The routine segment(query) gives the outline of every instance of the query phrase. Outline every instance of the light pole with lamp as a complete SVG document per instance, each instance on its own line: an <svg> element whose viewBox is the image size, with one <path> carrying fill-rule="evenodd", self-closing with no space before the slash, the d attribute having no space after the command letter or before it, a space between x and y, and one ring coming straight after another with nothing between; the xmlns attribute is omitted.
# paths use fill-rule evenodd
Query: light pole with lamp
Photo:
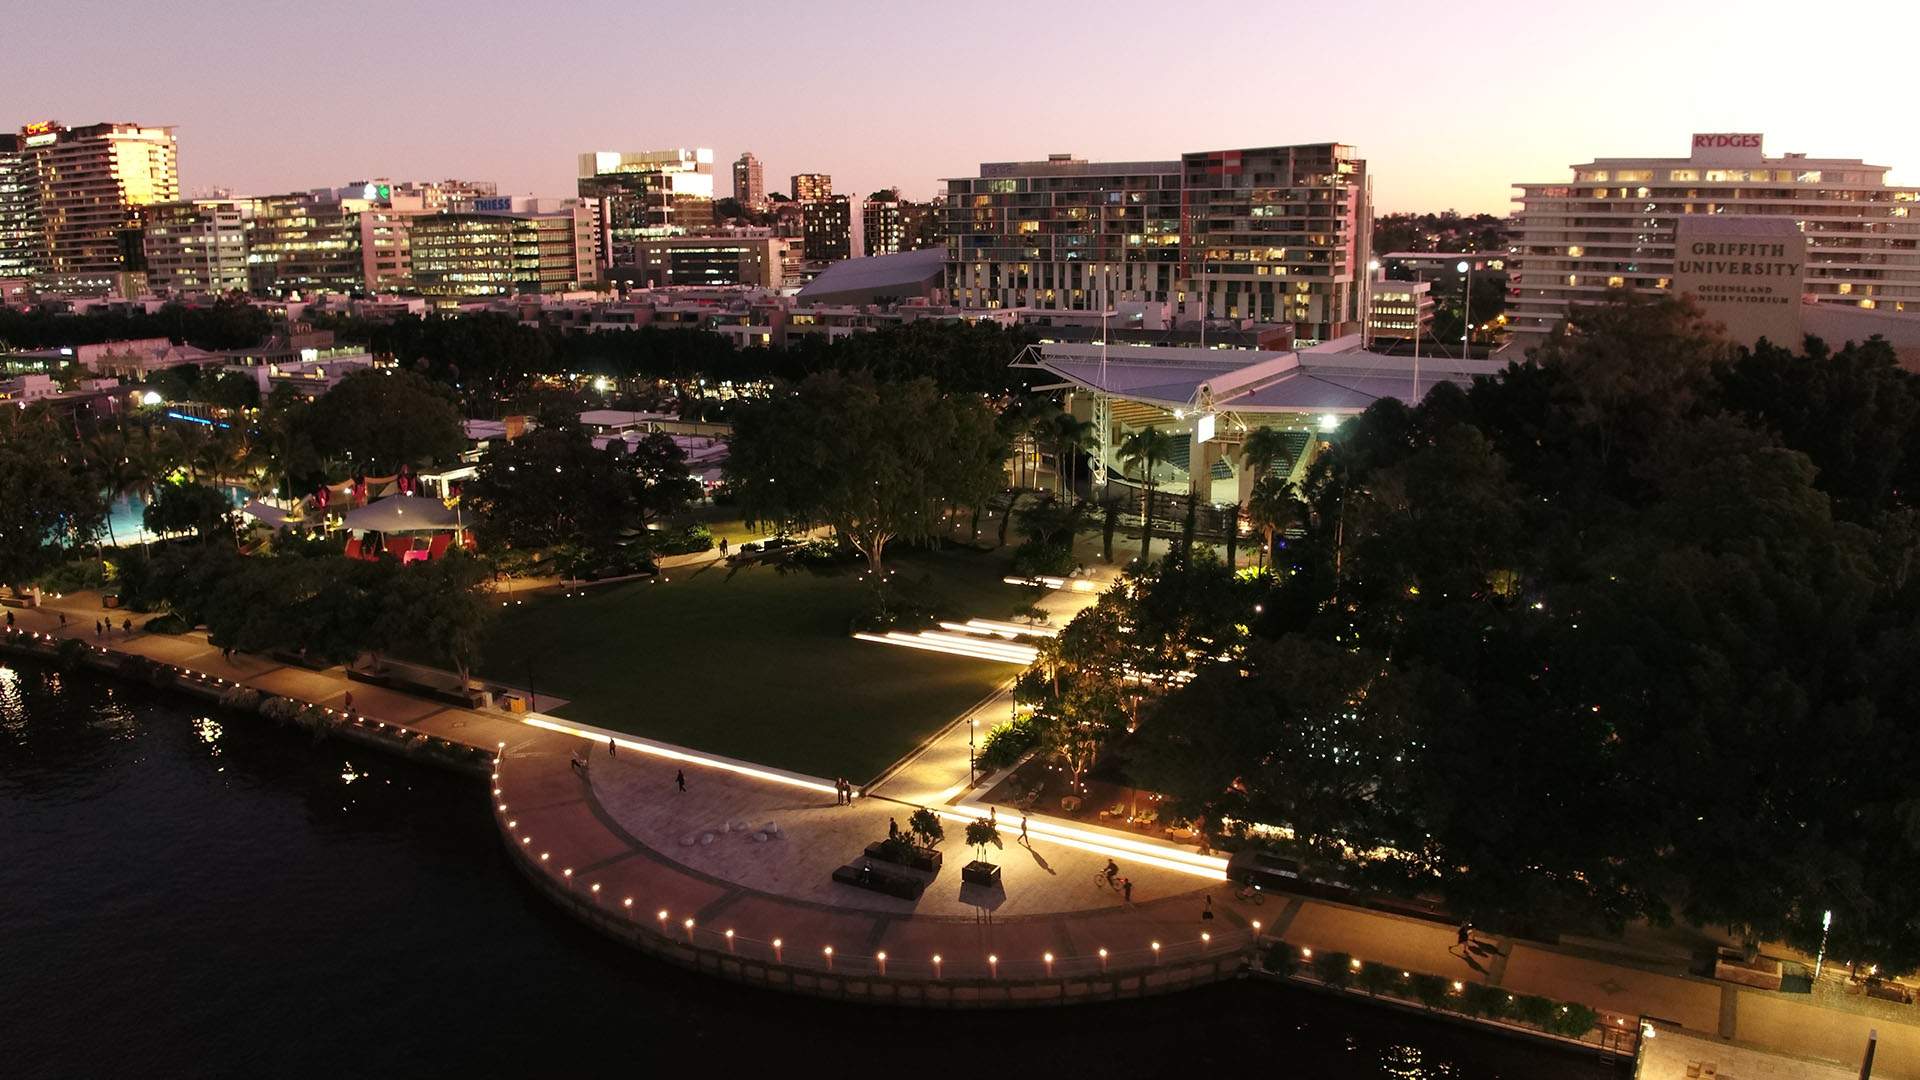
<svg viewBox="0 0 1920 1080"><path fill-rule="evenodd" d="M1362 334L1363 342L1363 351L1369 347L1371 328L1371 318L1375 278L1381 266L1379 259L1369 259L1366 265L1367 274L1365 281Z"/></svg>
<svg viewBox="0 0 1920 1080"><path fill-rule="evenodd" d="M1832 911L1829 909L1823 912L1822 927L1822 936L1816 960L1816 965L1813 976L1813 981L1816 986L1822 971L1828 936L1832 920Z"/></svg>
<svg viewBox="0 0 1920 1080"><path fill-rule="evenodd" d="M1467 358L1470 344L1471 322L1470 310L1471 296L1471 262L1462 259L1456 265L1456 270L1464 275L1463 302L1463 346L1462 359Z"/></svg>
<svg viewBox="0 0 1920 1080"><path fill-rule="evenodd" d="M968 721L969 725L969 787L977 782L976 771L975 736L976 719L970 716Z"/></svg>

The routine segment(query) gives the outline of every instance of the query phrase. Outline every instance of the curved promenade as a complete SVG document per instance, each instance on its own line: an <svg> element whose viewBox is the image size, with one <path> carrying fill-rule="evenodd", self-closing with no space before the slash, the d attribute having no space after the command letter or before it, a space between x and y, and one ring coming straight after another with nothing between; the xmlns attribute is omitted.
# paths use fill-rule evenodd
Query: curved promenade
<svg viewBox="0 0 1920 1080"><path fill-rule="evenodd" d="M495 774L495 817L516 863L536 886L596 928L670 961L720 976L813 994L901 1004L956 1005L1054 1004L1165 992L1229 977L1244 969L1258 932L1217 893L1214 920L1200 918L1211 883L1201 876L1116 856L1136 883L1131 905L1097 879L1108 856L1032 829L1028 846L1018 843L1018 823L1001 819L1005 848L989 856L1003 867L1003 889L985 890L959 883L965 845L943 845L949 862L917 903L830 881L832 870L887 834L888 818L903 819L914 807L877 796L838 806L829 782L784 774L779 780L672 757L623 737L614 756L601 741L543 735L508 741ZM950 837L970 811L948 807ZM577 750L592 751L585 774L572 763ZM753 840L770 823L779 827L773 840ZM673 781L683 770L688 784L683 793Z"/></svg>

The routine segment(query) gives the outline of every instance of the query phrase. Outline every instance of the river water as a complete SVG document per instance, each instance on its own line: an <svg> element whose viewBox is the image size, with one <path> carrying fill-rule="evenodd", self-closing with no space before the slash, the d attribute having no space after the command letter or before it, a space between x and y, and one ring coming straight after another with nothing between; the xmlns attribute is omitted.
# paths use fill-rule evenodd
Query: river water
<svg viewBox="0 0 1920 1080"><path fill-rule="evenodd" d="M1151 1001L1053 1011L946 1013L882 1010L783 996L704 979L635 954L575 925L524 886L502 857L479 782L286 731L136 687L9 660L0 664L0 1075L8 1078L142 1076L425 1076L688 1075L1121 1076L1130 1079L1226 1069L1279 1077L1403 1080L1622 1076L1594 1060L1292 988L1242 982Z"/></svg>

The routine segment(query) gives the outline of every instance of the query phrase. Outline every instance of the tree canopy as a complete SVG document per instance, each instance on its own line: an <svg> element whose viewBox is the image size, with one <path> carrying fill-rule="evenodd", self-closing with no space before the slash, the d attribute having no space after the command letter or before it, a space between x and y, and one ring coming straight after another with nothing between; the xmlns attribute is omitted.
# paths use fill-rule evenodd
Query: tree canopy
<svg viewBox="0 0 1920 1080"><path fill-rule="evenodd" d="M1439 896L1461 915L1518 928L1565 930L1675 917L1731 927L1751 939L1816 943L1822 911L1834 911L1833 950L1902 971L1920 966L1920 934L1903 893L1920 875L1920 737L1912 729L1920 606L1910 570L1919 535L1906 491L1917 389L1882 344L1732 351L1683 299L1624 299L1585 312L1530 360L1464 389L1441 385L1416 409L1385 400L1340 429L1303 484L1303 535L1290 543L1258 611L1241 607L1255 637L1231 662L1196 665L1192 683L1146 708L1128 754L1133 776L1226 833L1257 823L1286 828L1284 845L1365 885Z"/></svg>
<svg viewBox="0 0 1920 1080"><path fill-rule="evenodd" d="M644 437L630 452L618 442L596 450L588 433L576 423L540 427L490 453L462 496L479 514L478 531L485 542L529 549L569 543L600 551L613 543L624 529L682 508L698 494L698 484L688 476L684 454L668 435L655 434Z"/></svg>
<svg viewBox="0 0 1920 1080"><path fill-rule="evenodd" d="M59 424L45 410L22 410L0 408L0 586L21 586L69 556L76 549L93 541L104 527L108 508L102 482L71 430Z"/></svg>
<svg viewBox="0 0 1920 1080"><path fill-rule="evenodd" d="M443 389L415 372L371 369L352 372L300 414L299 422L306 440L322 455L349 460L354 468L372 475L391 475L403 465L420 466L452 460L466 446L460 415Z"/></svg>
<svg viewBox="0 0 1920 1080"><path fill-rule="evenodd" d="M826 523L880 571L886 545L896 539L915 540L930 535L942 504L974 505L998 485L1002 450L991 412L977 395L943 393L927 378L882 384L867 374L822 373L809 377L794 390L751 405L738 414L726 470L727 483L750 520L788 528Z"/></svg>

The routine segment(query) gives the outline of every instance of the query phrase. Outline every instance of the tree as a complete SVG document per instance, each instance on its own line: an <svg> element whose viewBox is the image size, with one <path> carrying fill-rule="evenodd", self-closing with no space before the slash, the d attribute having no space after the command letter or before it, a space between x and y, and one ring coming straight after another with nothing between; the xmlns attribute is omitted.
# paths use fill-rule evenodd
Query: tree
<svg viewBox="0 0 1920 1080"><path fill-rule="evenodd" d="M468 685L471 666L478 660L480 643L498 606L490 602L487 585L491 575L484 563L458 549L451 549L445 557L421 565L400 567L382 609L391 615L381 635L389 650L402 646L414 647L437 660L452 664L464 687Z"/></svg>
<svg viewBox="0 0 1920 1080"><path fill-rule="evenodd" d="M985 862L985 849L989 846L999 846L1001 841L997 826L990 819L982 818L970 821L966 827L966 842L976 849L976 857L978 861Z"/></svg>
<svg viewBox="0 0 1920 1080"><path fill-rule="evenodd" d="M1120 461L1140 474L1144 497L1141 564L1149 564L1154 515L1153 510L1155 490L1154 472L1158 465L1170 458L1174 449L1174 437L1152 426L1135 431L1126 437L1119 449Z"/></svg>
<svg viewBox="0 0 1920 1080"><path fill-rule="evenodd" d="M108 510L98 475L90 468L87 455L67 444L70 438L47 412L0 409L0 582L17 588L64 560L99 535Z"/></svg>
<svg viewBox="0 0 1920 1080"><path fill-rule="evenodd" d="M909 818L908 826L912 834L919 839L920 847L935 848L944 838L944 828L938 814L927 808L920 808L915 810Z"/></svg>
<svg viewBox="0 0 1920 1080"><path fill-rule="evenodd" d="M321 455L351 459L354 467L371 475L391 475L403 465L419 467L454 459L466 444L460 416L446 394L426 378L413 372L369 369L349 374L303 413L304 434Z"/></svg>
<svg viewBox="0 0 1920 1080"><path fill-rule="evenodd" d="M1299 498L1297 490L1291 481L1265 474L1255 484L1248 499L1247 512L1252 525L1262 536L1261 566L1265 565L1273 550L1275 533L1305 521L1306 508Z"/></svg>
<svg viewBox="0 0 1920 1080"><path fill-rule="evenodd" d="M681 491L666 468L670 454L658 448L630 458L611 447L596 450L587 432L577 424L541 427L488 453L475 478L466 485L461 497L477 514L476 530L485 544L534 549L572 543L594 551L609 549L624 528L641 514L643 496L653 495L658 506L673 506L673 495ZM642 468L661 471L667 475L643 475ZM679 466L679 478L685 480L684 463ZM666 439L666 447L677 453L678 448Z"/></svg>
<svg viewBox="0 0 1920 1080"><path fill-rule="evenodd" d="M866 556L871 571L881 572L886 546L895 539L917 540L932 535L942 503L970 503L996 483L999 447L991 415L977 396L941 393L928 378L882 385L869 376L829 373L811 376L794 391L746 407L737 419L726 471L727 481L750 520L785 528L829 523L843 540Z"/></svg>
<svg viewBox="0 0 1920 1080"><path fill-rule="evenodd" d="M201 541L209 544L222 540L232 544L236 536L237 524L232 505L221 491L198 482L186 481L160 484L155 499L145 508L143 523L148 532L163 536L189 532L197 534Z"/></svg>
<svg viewBox="0 0 1920 1080"><path fill-rule="evenodd" d="M1053 419L1050 441L1057 460L1061 493L1068 498L1075 498L1075 485L1070 481L1081 455L1095 449L1095 423L1090 420L1080 420L1063 411Z"/></svg>

